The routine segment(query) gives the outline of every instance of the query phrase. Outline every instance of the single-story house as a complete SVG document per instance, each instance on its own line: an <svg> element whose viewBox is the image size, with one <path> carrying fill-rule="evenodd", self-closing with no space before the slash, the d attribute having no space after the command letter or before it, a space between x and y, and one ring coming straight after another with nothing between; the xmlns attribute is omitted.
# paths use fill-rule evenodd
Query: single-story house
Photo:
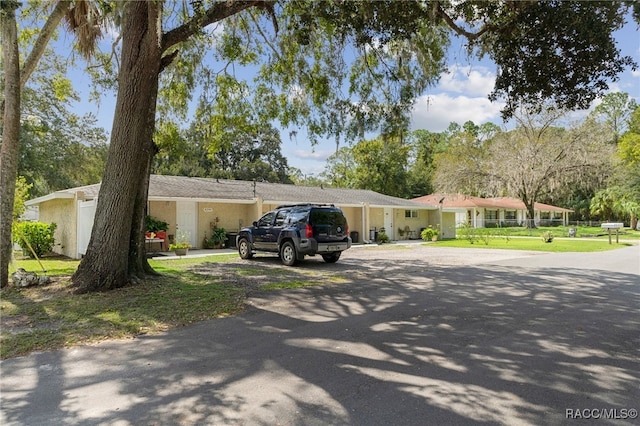
<svg viewBox="0 0 640 426"><path fill-rule="evenodd" d="M195 248L201 248L205 235L210 237L212 228L224 228L231 237L243 227L251 224L265 213L279 205L301 203L333 204L343 210L348 221L352 238L357 242L368 242L375 239L375 234L383 228L392 241L410 237L419 238L420 230L430 225L442 229L442 237L455 238L455 217L453 213L445 213L437 206L389 196L368 190L300 186L274 183L177 176L152 175L150 179L147 214L154 218L168 223L167 240L162 249L158 243L154 248L167 250L167 245L174 241L177 230L189 235L191 245ZM57 224L55 235L56 243L55 251L72 258L79 258L85 255L91 233L100 184L96 184L58 191L27 201L25 205L38 207L40 221Z"/></svg>
<svg viewBox="0 0 640 426"><path fill-rule="evenodd" d="M414 201L428 205L439 205L444 212L455 213L455 222L459 227L463 224L470 224L473 228L504 226L521 226L526 225L527 217L527 210L525 205L521 200L509 197L485 198L456 194L440 194L436 193L412 199ZM538 226L568 225L568 216L573 210L535 202L534 207L535 216L533 221Z"/></svg>

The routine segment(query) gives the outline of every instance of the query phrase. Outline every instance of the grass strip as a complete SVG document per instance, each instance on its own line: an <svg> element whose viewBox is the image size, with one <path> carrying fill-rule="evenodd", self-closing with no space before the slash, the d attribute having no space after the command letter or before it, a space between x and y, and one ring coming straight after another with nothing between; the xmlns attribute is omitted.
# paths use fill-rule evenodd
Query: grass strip
<svg viewBox="0 0 640 426"><path fill-rule="evenodd" d="M486 239L478 239L472 244L469 240L463 239L440 240L434 243L425 243L439 247L476 248L502 249L536 251L553 252L594 252L612 250L623 247L633 245L633 243L624 242L609 244L608 241L599 241L576 239L560 239L556 238L550 243L543 242L541 238L503 238L493 237Z"/></svg>

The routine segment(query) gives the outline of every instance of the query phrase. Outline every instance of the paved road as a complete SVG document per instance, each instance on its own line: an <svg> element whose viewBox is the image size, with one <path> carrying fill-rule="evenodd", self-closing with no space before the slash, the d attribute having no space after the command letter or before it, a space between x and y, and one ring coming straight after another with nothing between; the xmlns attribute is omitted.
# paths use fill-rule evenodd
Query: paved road
<svg viewBox="0 0 640 426"><path fill-rule="evenodd" d="M161 335L33 355L1 362L1 424L6 425L108 424L113 425L274 425L299 425L530 424L595 424L591 421L567 419L572 416L616 416L617 420L600 420L597 424L640 424L633 416L640 407L640 248L636 246L595 254L546 254L510 251L397 247L351 249L333 266L312 258L300 266L304 271L333 269L349 278L349 283L325 287L254 294L247 312L234 317L205 322ZM276 258L261 257L252 261L273 267Z"/></svg>

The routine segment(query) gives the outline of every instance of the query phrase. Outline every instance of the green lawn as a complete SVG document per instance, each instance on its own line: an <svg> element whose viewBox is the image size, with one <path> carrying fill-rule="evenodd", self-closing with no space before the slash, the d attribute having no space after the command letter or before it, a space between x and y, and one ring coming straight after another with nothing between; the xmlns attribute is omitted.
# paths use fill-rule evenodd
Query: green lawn
<svg viewBox="0 0 640 426"><path fill-rule="evenodd" d="M70 275L75 272L80 261L76 260L66 259L57 257L53 258L45 257L38 262L36 259L22 259L18 260L14 263L10 264L9 269L10 274L14 272L17 268L22 268L29 272L35 272L38 274L45 274L51 276L66 275ZM43 272L43 267L45 272Z"/></svg>
<svg viewBox="0 0 640 426"><path fill-rule="evenodd" d="M609 244L608 240L589 240L577 238L565 239L556 238L550 243L543 242L541 237L535 238L516 237L512 238L491 237L486 239L479 238L472 244L466 239L441 240L434 243L427 243L445 247L477 248L505 249L556 252L593 252L611 250L626 246L633 244L628 242L621 242L617 245L613 239L613 244Z"/></svg>
<svg viewBox="0 0 640 426"><path fill-rule="evenodd" d="M555 237L568 237L569 233L569 228L575 228L577 238L599 238L608 240L607 231L599 227L575 226L558 226L554 227L540 227L531 229L523 227L485 228L484 229L495 234L507 234L511 236L533 236L537 237L548 231L553 233ZM640 239L640 231L635 231L625 227L620 233L619 238L630 239ZM612 237L615 238L615 231L612 231Z"/></svg>

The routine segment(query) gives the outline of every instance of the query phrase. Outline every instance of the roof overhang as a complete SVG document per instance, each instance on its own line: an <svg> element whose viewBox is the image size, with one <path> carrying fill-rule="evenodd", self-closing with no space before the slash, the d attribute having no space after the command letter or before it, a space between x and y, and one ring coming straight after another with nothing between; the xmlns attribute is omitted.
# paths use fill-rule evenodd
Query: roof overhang
<svg viewBox="0 0 640 426"><path fill-rule="evenodd" d="M181 197L171 197L153 196L149 196L147 201L188 201L204 203L210 203L233 204L254 204L258 201L255 199L232 199L210 198L203 198Z"/></svg>
<svg viewBox="0 0 640 426"><path fill-rule="evenodd" d="M67 192L60 191L58 192L54 192L41 197L35 198L31 200L27 200L25 203L26 206L35 206L48 201L59 199L74 199L75 195L71 193Z"/></svg>
<svg viewBox="0 0 640 426"><path fill-rule="evenodd" d="M375 208L393 208L397 209L418 210L437 210L438 208L437 206L422 204L400 205L396 205L370 204L370 207Z"/></svg>
<svg viewBox="0 0 640 426"><path fill-rule="evenodd" d="M396 205L386 204L369 204L364 202L352 203L328 202L307 202L293 201L271 200L265 199L262 204L273 205L284 205L307 204L332 204L341 207L346 207L363 208L368 205L369 208L387 208L402 209L425 210L438 210L437 206L421 204Z"/></svg>

